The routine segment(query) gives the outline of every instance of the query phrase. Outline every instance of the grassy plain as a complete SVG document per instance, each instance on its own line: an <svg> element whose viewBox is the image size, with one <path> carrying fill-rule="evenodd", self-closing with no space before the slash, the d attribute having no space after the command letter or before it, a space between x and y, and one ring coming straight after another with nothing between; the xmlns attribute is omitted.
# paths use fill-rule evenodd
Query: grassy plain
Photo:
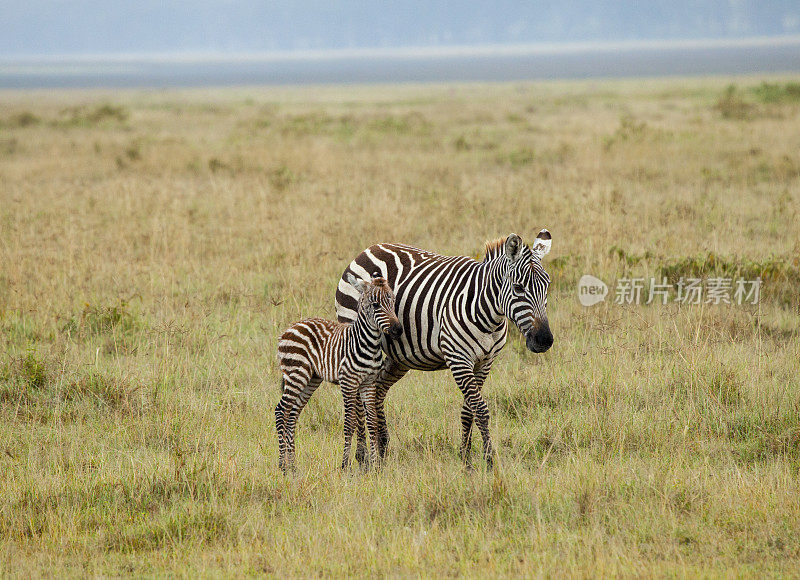
<svg viewBox="0 0 800 580"><path fill-rule="evenodd" d="M797 576L800 568L800 357L798 297L800 241L800 103L793 78L741 78L727 79L425 86L169 91L0 93L0 575L236 575L695 576ZM402 241L443 253L480 255L484 241L516 231L529 241L544 226L553 233L549 314L556 344L544 355L529 354L515 332L485 386L500 463L494 473L464 471L457 457L460 396L448 373L411 373L390 392L387 409L393 440L382 472L340 474L340 396L333 386L321 387L298 422L298 474L286 478L278 472L273 410L279 395L274 351L280 330L303 315L333 316L334 285L348 261L373 241ZM576 299L576 280L587 272L610 283L621 276L763 275L760 305L600 305L584 309Z"/></svg>

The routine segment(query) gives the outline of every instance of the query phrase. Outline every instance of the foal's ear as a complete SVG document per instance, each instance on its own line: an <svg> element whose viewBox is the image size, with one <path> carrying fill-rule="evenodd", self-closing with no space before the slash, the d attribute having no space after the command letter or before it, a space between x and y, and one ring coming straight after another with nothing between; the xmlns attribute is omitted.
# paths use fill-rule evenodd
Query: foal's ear
<svg viewBox="0 0 800 580"><path fill-rule="evenodd" d="M360 279L355 277L352 273L348 272L346 276L346 281L351 285L362 295L367 286L366 282Z"/></svg>
<svg viewBox="0 0 800 580"><path fill-rule="evenodd" d="M542 229L537 236L535 241L532 246L532 250L540 259L550 251L552 241L552 237L550 233L547 229Z"/></svg>
<svg viewBox="0 0 800 580"><path fill-rule="evenodd" d="M514 263L522 256L523 240L516 234L512 233L507 237L505 244L505 252L510 262Z"/></svg>

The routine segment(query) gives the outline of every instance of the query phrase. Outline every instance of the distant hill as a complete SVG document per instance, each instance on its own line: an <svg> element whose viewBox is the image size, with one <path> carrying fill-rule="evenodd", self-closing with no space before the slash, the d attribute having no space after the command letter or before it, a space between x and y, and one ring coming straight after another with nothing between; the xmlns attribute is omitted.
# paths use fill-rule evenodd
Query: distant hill
<svg viewBox="0 0 800 580"><path fill-rule="evenodd" d="M210 2L206 0L185 1L141 0L134 2L114 0L32 0L25 2L0 0L0 56L61 54L215 52L225 53L322 49L465 45L727 38L800 34L800 4L795 0L715 0L700 2L685 0L660 0L652 2L604 1L521 2L512 0L445 2L408 0L387 5L383 2L322 0L265 2L252 0Z"/></svg>

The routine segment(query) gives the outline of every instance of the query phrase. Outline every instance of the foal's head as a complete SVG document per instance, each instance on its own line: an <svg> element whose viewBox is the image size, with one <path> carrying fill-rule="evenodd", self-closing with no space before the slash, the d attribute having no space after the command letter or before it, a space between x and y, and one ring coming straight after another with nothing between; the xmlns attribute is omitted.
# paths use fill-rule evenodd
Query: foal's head
<svg viewBox="0 0 800 580"><path fill-rule="evenodd" d="M360 294L358 305L358 316L363 317L372 323L384 333L396 339L402 335L403 327L399 321L395 312L395 297L385 278L375 275L370 282L357 278L348 272L347 280Z"/></svg>

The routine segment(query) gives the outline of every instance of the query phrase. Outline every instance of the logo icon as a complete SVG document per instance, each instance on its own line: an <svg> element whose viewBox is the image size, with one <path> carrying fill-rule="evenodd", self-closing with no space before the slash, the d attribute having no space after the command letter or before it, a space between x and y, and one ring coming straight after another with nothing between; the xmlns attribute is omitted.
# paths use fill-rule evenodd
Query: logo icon
<svg viewBox="0 0 800 580"><path fill-rule="evenodd" d="M604 301L608 293L608 286L601 280L588 274L581 277L578 284L578 298L581 304L586 307L592 306L600 302Z"/></svg>

